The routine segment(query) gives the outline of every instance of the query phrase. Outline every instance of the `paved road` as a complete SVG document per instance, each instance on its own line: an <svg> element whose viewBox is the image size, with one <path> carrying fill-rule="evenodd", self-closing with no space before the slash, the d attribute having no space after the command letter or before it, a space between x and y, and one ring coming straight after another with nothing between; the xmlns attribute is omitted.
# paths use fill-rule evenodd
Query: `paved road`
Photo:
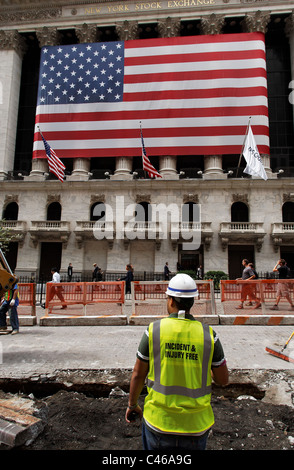
<svg viewBox="0 0 294 470"><path fill-rule="evenodd" d="M124 368L131 369L134 365L137 346L146 326L42 326L23 326L18 335L0 335L0 378L24 378L32 375L53 373L57 369L93 369ZM241 369L294 370L294 363L287 362L270 355L264 350L267 345L279 350L284 344L293 330L293 326L235 326L217 325L213 327L220 337L225 351L229 369ZM285 351L294 358L294 337Z"/></svg>

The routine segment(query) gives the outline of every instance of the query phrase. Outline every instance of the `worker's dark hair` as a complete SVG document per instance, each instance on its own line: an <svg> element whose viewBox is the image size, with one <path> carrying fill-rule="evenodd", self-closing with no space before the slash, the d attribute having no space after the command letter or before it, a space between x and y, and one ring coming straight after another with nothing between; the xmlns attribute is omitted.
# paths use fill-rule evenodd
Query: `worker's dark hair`
<svg viewBox="0 0 294 470"><path fill-rule="evenodd" d="M57 268L54 267L52 268L51 269L52 272L57 272Z"/></svg>
<svg viewBox="0 0 294 470"><path fill-rule="evenodd" d="M188 312L192 307L194 303L194 297L184 298L176 297L172 297L179 311L180 310L185 310L185 312Z"/></svg>

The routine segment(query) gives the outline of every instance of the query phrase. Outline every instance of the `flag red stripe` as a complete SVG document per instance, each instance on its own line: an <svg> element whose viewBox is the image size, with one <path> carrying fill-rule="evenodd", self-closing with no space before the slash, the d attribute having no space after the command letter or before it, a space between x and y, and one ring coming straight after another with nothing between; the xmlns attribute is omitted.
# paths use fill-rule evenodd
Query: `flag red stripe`
<svg viewBox="0 0 294 470"><path fill-rule="evenodd" d="M139 83L158 82L171 81L194 80L208 80L223 79L246 78L257 78L262 77L266 78L267 76L266 70L261 68L256 68L252 69L238 69L232 70L192 71L166 72L162 72L159 74L140 74L124 75L124 84Z"/></svg>
<svg viewBox="0 0 294 470"><path fill-rule="evenodd" d="M144 138L153 137L162 137L171 136L175 137L192 136L210 136L233 135L245 135L246 131L246 126L219 127L215 127L202 127L164 128L150 129L148 128L144 129ZM105 130L80 131L46 132L47 139L51 141L66 140L70 141L76 139L80 140L125 138L126 139L138 137L138 129L123 129L119 130L113 129ZM252 126L255 135L268 135L268 126ZM41 140L41 137L35 140Z"/></svg>
<svg viewBox="0 0 294 470"><path fill-rule="evenodd" d="M260 58L264 59L264 51L260 50L249 50L247 51L229 51L207 52L195 53L179 54L171 54L154 56L132 57L125 57L125 65L127 66L146 65L150 64L154 65L158 64L177 63L184 63L209 61L221 61L226 60L230 61L239 60L257 59Z"/></svg>
<svg viewBox="0 0 294 470"><path fill-rule="evenodd" d="M178 90L156 91L132 93L124 93L123 102L131 102L158 100L197 99L228 97L242 97L263 96L267 96L267 89L264 87L252 87L248 88L228 88L201 90Z"/></svg>
<svg viewBox="0 0 294 470"><path fill-rule="evenodd" d="M201 35L197 36L197 44L215 43L219 43L240 42L246 40L250 46L250 41L264 41L264 33L258 32L251 33L246 33L242 34L238 33L234 34L208 35ZM161 38L159 43L158 39L145 39L131 40L125 41L125 48L128 49L144 47L158 47L168 45L175 45L180 44L184 45L188 44L193 44L193 38L186 36L181 37L165 38Z"/></svg>
<svg viewBox="0 0 294 470"><path fill-rule="evenodd" d="M185 155L212 155L235 154L240 155L242 148L243 141L242 144L238 145L212 146L208 147L206 146L176 147L178 146L168 147L161 147L164 155L182 155L184 150ZM85 149L81 148L79 149L62 149L62 158L80 158L82 156L86 158L103 157L121 157L123 155L127 157L139 156L141 149L127 148L122 149L120 148L108 149L110 148L90 149ZM148 154L151 156L158 156L158 148L148 148ZM268 146L264 145L259 145L258 148L260 154L264 153L268 154ZM38 151L33 151L33 158L44 158L44 152Z"/></svg>
<svg viewBox="0 0 294 470"><path fill-rule="evenodd" d="M149 119L159 119L168 117L173 118L213 117L232 116L254 116L267 115L267 106L246 106L237 108L229 107L216 107L196 109L195 108L171 109L167 110L161 109L155 110L108 112L90 112L70 114L70 120L68 119L69 114L65 113L61 113L49 115L38 115L37 123L64 122L104 121L123 120L135 120L137 121Z"/></svg>

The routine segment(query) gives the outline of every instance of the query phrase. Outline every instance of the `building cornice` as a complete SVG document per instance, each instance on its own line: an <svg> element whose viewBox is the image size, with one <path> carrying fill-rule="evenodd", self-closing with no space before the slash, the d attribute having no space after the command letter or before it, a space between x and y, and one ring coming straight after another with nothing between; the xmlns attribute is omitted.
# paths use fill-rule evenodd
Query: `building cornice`
<svg viewBox="0 0 294 470"><path fill-rule="evenodd" d="M97 0L92 2L84 0L57 0L50 2L31 0L26 0L25 4L20 0L0 0L0 29L8 29L14 27L21 31L31 30L42 25L53 25L58 27L59 23L64 28L73 28L86 22L101 25L108 25L113 24L124 19L151 22L162 18L178 16L181 20L190 19L200 19L212 13L221 14L225 16L243 16L257 11L261 11L273 14L287 14L293 10L293 0L257 0L162 0L156 1L120 0Z"/></svg>

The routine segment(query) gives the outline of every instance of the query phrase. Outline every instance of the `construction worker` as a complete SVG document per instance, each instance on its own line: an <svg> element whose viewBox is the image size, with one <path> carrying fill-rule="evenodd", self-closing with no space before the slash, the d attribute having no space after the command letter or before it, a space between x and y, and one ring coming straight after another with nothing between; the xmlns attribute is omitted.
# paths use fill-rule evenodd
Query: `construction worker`
<svg viewBox="0 0 294 470"><path fill-rule="evenodd" d="M214 416L211 405L211 385L212 379L220 386L228 384L228 371L222 346L218 337L211 327L203 324L196 320L189 312L194 302L194 298L198 295L195 281L187 274L179 273L170 280L167 291L167 305L168 317L151 323L143 335L137 353L137 357L130 383L129 401L125 416L126 421L129 422L138 416L143 419L142 436L144 450L205 449L208 433L214 422ZM138 403L139 396L143 388L147 376L147 394L145 399L144 408L144 414Z"/></svg>

